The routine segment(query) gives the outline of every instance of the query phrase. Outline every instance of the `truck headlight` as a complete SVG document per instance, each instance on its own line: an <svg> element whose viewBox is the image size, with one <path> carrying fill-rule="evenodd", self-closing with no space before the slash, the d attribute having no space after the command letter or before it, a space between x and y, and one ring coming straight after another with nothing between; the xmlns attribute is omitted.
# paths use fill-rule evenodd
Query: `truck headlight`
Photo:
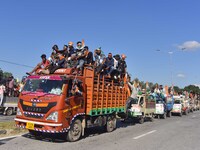
<svg viewBox="0 0 200 150"><path fill-rule="evenodd" d="M48 120L52 120L56 122L58 121L58 112L53 112L45 119Z"/></svg>
<svg viewBox="0 0 200 150"><path fill-rule="evenodd" d="M22 116L22 114L19 108L17 108L17 114L18 116Z"/></svg>

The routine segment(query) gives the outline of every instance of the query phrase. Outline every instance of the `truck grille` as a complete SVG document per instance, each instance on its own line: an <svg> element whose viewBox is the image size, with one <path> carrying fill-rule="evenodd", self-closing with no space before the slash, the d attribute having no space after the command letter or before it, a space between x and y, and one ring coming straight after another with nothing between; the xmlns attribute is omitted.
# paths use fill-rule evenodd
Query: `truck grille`
<svg viewBox="0 0 200 150"><path fill-rule="evenodd" d="M37 102L32 102L32 106L28 106L23 104L23 100L21 99L20 98L20 103L22 107L23 111L29 112L38 113L46 114L52 107L56 106L57 102L53 102L49 103L47 107L36 107L35 104Z"/></svg>
<svg viewBox="0 0 200 150"><path fill-rule="evenodd" d="M26 116L24 117L33 118L42 119L43 117L44 116L40 116L28 114L23 114Z"/></svg>

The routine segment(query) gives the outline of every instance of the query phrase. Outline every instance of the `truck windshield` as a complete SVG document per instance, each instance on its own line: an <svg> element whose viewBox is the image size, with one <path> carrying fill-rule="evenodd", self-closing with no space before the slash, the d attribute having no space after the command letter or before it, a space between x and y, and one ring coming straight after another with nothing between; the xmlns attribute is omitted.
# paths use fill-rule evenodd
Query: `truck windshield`
<svg viewBox="0 0 200 150"><path fill-rule="evenodd" d="M134 104L138 104L138 98L133 98L135 99L132 99L131 103Z"/></svg>
<svg viewBox="0 0 200 150"><path fill-rule="evenodd" d="M181 101L180 100L176 100L175 99L174 104L181 104Z"/></svg>
<svg viewBox="0 0 200 150"><path fill-rule="evenodd" d="M61 80L56 80L40 79L28 79L25 84L22 92L38 92L47 93L51 94L60 95L62 91L63 81Z"/></svg>

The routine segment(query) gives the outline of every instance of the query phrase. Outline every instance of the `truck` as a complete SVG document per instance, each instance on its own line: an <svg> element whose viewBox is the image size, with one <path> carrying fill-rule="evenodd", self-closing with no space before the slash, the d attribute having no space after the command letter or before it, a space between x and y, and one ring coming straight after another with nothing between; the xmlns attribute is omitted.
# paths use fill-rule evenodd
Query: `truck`
<svg viewBox="0 0 200 150"><path fill-rule="evenodd" d="M189 107L189 103L184 98L180 97L176 97L174 103L172 111L172 114L178 114L181 118L184 113L186 115L190 112Z"/></svg>
<svg viewBox="0 0 200 150"><path fill-rule="evenodd" d="M167 113L167 117L171 117L171 112L173 108L174 102L174 96L171 94L170 94L166 96L166 107Z"/></svg>
<svg viewBox="0 0 200 150"><path fill-rule="evenodd" d="M144 120L149 119L151 121L155 120L154 119L155 105L155 101L153 97L151 95L147 94L141 94L143 95L139 95L138 94L137 99L133 99L131 105L130 110L129 108L128 114L129 118L132 118L134 120L138 120L140 124L143 124L144 122Z"/></svg>
<svg viewBox="0 0 200 150"><path fill-rule="evenodd" d="M154 115L159 118L161 118L166 119L167 115L167 106L165 100L160 96L157 95L153 98L155 98L156 104Z"/></svg>
<svg viewBox="0 0 200 150"><path fill-rule="evenodd" d="M18 97L11 97L5 96L3 100L3 103L1 107L0 105L0 112L4 115L9 115L7 116L14 115L16 113L17 109Z"/></svg>
<svg viewBox="0 0 200 150"><path fill-rule="evenodd" d="M73 68L64 68L56 70L54 74L46 75L32 75L27 77L24 87L19 97L17 113L15 120L17 127L25 128L29 130L30 134L35 135L40 135L44 133L56 134L61 133L65 135L67 141L73 142L78 140L84 135L86 127L87 128L100 126L105 128L107 132L113 131L116 127L116 115L125 113L125 109L126 101L130 94L130 90L126 82L126 77L124 77L124 85L119 84L119 80L115 80L101 75L96 75L94 69L90 67L86 67L82 76L77 75L73 75Z"/></svg>

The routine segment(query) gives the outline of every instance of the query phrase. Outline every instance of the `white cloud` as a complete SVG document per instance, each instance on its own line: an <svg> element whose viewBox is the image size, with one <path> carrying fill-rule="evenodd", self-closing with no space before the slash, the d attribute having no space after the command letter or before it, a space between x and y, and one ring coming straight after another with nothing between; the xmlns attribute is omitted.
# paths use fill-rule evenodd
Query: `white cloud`
<svg viewBox="0 0 200 150"><path fill-rule="evenodd" d="M177 77L180 78L185 78L185 75L180 73L181 74L177 74Z"/></svg>
<svg viewBox="0 0 200 150"><path fill-rule="evenodd" d="M200 89L200 84L194 84L194 85L199 87Z"/></svg>
<svg viewBox="0 0 200 150"><path fill-rule="evenodd" d="M184 44L178 45L178 48L186 51L195 50L199 48L200 48L200 43L196 41L187 41L183 43Z"/></svg>

